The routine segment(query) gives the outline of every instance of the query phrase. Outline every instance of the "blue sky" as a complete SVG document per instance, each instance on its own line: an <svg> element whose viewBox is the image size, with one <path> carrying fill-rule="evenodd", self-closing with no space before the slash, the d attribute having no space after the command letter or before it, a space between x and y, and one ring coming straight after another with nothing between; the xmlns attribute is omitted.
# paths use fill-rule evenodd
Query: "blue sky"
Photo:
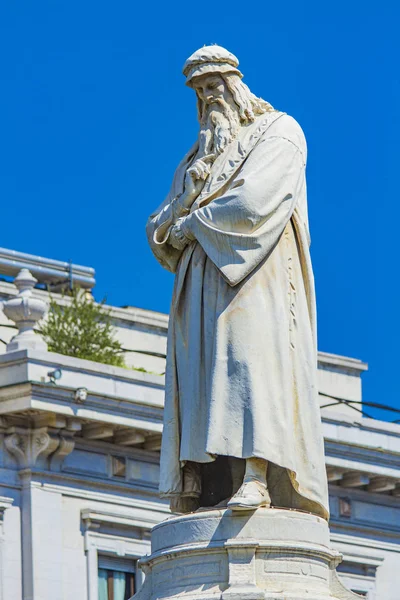
<svg viewBox="0 0 400 600"><path fill-rule="evenodd" d="M117 305L130 305L168 312L173 276L160 268L148 249L144 232L147 216L166 196L175 166L197 135L194 92L185 87L181 69L186 57L203 44L217 43L237 54L246 82L254 92L295 117L305 130L309 149L308 182L313 261L317 284L320 350L362 358L371 366L364 378L364 399L400 407L398 387L399 290L399 191L400 83L398 25L400 12L397 2L321 2L249 3L245 2L159 3L42 0L38 2L3 3L0 12L0 49L3 58L0 101L2 120L0 154L0 190L2 198L1 246L91 266L97 271L96 297Z"/></svg>

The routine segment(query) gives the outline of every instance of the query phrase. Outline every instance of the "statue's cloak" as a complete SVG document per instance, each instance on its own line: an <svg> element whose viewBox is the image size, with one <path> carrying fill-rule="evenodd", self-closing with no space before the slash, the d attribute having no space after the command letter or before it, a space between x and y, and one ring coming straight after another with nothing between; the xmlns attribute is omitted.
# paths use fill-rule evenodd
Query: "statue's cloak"
<svg viewBox="0 0 400 600"><path fill-rule="evenodd" d="M305 509L328 517L328 501L320 411L318 400L315 298L313 276L310 258L305 175L306 143L301 129L294 119L282 113L272 112L258 117L254 123L242 128L238 136L215 161L205 187L182 228L196 238L181 253L167 243L172 219L171 200L183 190L185 173L197 150L196 145L178 166L170 192L163 204L150 217L147 228L149 242L156 257L163 266L176 274L169 329L163 439L162 443L160 490L162 496L179 496L182 492L182 468L186 461L207 463L222 455L241 458L258 457L269 461L268 482L273 505Z"/></svg>

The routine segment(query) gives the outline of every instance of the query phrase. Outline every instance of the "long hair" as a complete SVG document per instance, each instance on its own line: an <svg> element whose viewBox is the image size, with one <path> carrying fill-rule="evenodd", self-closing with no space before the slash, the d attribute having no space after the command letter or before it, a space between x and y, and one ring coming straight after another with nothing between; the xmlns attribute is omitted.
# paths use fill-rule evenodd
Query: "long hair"
<svg viewBox="0 0 400 600"><path fill-rule="evenodd" d="M231 73L220 74L232 96L234 101L238 108L241 122L245 124L253 122L256 116L275 110L272 105L261 98L255 96L237 74ZM205 112L205 104L196 93L197 97L197 109L199 122L202 123Z"/></svg>

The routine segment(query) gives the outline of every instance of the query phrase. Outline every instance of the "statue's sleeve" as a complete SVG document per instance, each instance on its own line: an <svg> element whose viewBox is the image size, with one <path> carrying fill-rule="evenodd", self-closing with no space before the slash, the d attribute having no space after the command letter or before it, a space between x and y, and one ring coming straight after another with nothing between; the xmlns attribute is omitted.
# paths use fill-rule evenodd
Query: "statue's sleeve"
<svg viewBox="0 0 400 600"><path fill-rule="evenodd" d="M160 209L150 216L146 228L148 241L154 255L163 267L172 272L176 271L177 264L183 251L176 249L168 243L169 234L175 218L173 213L172 202L167 201Z"/></svg>
<svg viewBox="0 0 400 600"><path fill-rule="evenodd" d="M290 141L281 137L266 137L257 144L231 182L230 186L223 194L206 205L196 210L185 218L181 226L185 235L190 238L195 238L231 286L238 284L258 266L273 250L291 217L300 194L305 194L305 159L300 149Z"/></svg>
<svg viewBox="0 0 400 600"><path fill-rule="evenodd" d="M183 181L187 166L189 162L197 151L197 142L184 157L175 172L171 190L162 204L149 217L146 227L146 232L149 244L158 262L165 268L170 271L175 272L183 250L178 250L168 243L169 234L172 226L176 220L180 217L182 208L177 200L183 188Z"/></svg>

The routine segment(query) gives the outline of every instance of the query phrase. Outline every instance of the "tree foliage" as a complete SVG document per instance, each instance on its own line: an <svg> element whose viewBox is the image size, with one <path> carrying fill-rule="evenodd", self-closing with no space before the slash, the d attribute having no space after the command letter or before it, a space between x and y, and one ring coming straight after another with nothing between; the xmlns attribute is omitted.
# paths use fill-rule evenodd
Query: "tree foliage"
<svg viewBox="0 0 400 600"><path fill-rule="evenodd" d="M104 300L99 304L95 303L81 288L75 288L68 295L71 299L71 303L60 305L51 297L48 317L39 330L47 343L49 351L112 365L124 367L125 363L122 354L123 350L119 341L115 339L114 329L112 324L110 312L104 308Z"/></svg>

